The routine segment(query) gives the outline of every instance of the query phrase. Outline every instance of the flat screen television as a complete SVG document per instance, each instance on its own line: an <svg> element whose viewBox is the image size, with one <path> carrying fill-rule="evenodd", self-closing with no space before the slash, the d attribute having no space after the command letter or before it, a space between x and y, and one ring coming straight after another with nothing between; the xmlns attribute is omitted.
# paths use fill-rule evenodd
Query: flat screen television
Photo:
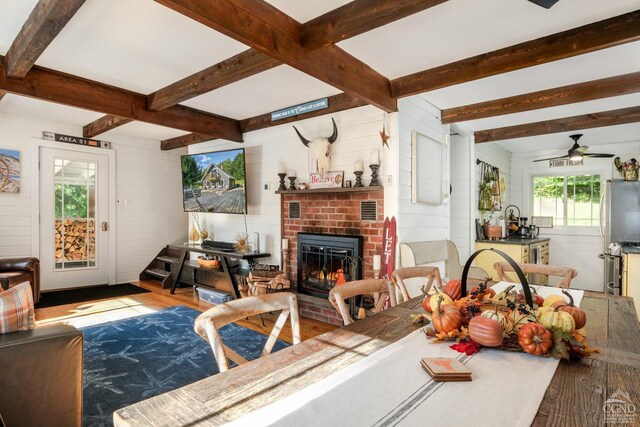
<svg viewBox="0 0 640 427"><path fill-rule="evenodd" d="M243 148L237 149L181 156L183 195L183 207L186 212L205 212L216 213L245 214L247 210L246 193L245 152Z"/></svg>

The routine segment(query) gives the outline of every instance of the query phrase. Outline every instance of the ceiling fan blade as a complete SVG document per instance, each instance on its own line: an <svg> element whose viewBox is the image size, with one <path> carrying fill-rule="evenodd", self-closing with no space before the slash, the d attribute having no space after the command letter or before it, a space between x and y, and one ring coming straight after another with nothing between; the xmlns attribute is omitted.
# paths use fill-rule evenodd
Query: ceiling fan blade
<svg viewBox="0 0 640 427"><path fill-rule="evenodd" d="M550 158L540 159L534 160L534 162L545 161L554 160L563 159L567 159L570 157L567 155L563 156Z"/></svg>
<svg viewBox="0 0 640 427"><path fill-rule="evenodd" d="M584 153L590 148L587 146L583 146L585 145L577 147L575 150L572 151L576 152L576 151L582 154L583 153Z"/></svg>
<svg viewBox="0 0 640 427"><path fill-rule="evenodd" d="M547 9L551 8L554 4L558 2L558 0L528 0L531 2L542 7Z"/></svg>
<svg viewBox="0 0 640 427"><path fill-rule="evenodd" d="M582 155L586 157L603 158L609 158L614 157L614 154L596 153L586 153Z"/></svg>

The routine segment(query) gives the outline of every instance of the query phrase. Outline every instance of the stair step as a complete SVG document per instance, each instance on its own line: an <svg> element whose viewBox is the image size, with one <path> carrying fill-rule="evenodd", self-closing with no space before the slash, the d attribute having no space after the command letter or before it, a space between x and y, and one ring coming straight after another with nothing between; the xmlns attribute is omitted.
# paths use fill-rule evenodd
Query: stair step
<svg viewBox="0 0 640 427"><path fill-rule="evenodd" d="M145 272L147 274L164 279L165 278L171 275L171 272L165 270L159 269L146 269Z"/></svg>
<svg viewBox="0 0 640 427"><path fill-rule="evenodd" d="M168 256L158 256L157 255L156 260L164 262L171 263L178 262L180 258Z"/></svg>

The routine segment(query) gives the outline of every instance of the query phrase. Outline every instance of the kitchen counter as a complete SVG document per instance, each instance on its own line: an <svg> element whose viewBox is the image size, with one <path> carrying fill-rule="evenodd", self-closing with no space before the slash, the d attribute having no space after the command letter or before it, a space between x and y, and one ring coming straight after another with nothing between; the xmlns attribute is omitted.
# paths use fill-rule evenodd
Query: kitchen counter
<svg viewBox="0 0 640 427"><path fill-rule="evenodd" d="M550 238L517 238L512 237L508 238L503 238L498 240L480 239L476 239L476 242L489 243L517 245L528 245L538 243L546 242L550 240Z"/></svg>

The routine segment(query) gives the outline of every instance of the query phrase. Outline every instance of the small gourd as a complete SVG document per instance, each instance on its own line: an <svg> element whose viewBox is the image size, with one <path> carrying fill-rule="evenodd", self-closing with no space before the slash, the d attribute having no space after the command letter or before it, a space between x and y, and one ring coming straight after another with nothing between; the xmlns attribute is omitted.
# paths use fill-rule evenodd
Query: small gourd
<svg viewBox="0 0 640 427"><path fill-rule="evenodd" d="M479 344L489 347L497 347L501 345L503 341L503 326L496 320L481 316L477 316L470 319L468 328L470 337Z"/></svg>
<svg viewBox="0 0 640 427"><path fill-rule="evenodd" d="M518 339L518 343L525 352L538 356L545 355L549 352L553 345L553 338L551 332L542 325L538 323L529 323L522 326L517 335Z"/></svg>
<svg viewBox="0 0 640 427"><path fill-rule="evenodd" d="M539 323L549 330L559 329L564 334L568 334L572 333L575 329L575 322L573 318L569 313L562 311L556 311L559 309L555 309L552 311L546 312L539 316L538 319Z"/></svg>
<svg viewBox="0 0 640 427"><path fill-rule="evenodd" d="M453 304L453 300L445 293L443 292L439 292L435 294L430 298L430 305L433 313L434 311L435 313L436 308L439 304L446 305ZM442 298L442 302L440 304L440 302L441 297Z"/></svg>
<svg viewBox="0 0 640 427"><path fill-rule="evenodd" d="M547 297L546 297L543 303L543 307L549 307L553 306L553 304L560 301L561 302L566 303L566 300L560 295L551 295Z"/></svg>
<svg viewBox="0 0 640 427"><path fill-rule="evenodd" d="M453 301L458 300L461 296L461 280L457 279L453 279L448 281L443 290Z"/></svg>
<svg viewBox="0 0 640 427"><path fill-rule="evenodd" d="M492 310L486 310L482 312L481 316L487 318L495 320L500 323L503 328L506 328L508 321L506 317L502 314L498 312L497 306L494 303L494 309Z"/></svg>

